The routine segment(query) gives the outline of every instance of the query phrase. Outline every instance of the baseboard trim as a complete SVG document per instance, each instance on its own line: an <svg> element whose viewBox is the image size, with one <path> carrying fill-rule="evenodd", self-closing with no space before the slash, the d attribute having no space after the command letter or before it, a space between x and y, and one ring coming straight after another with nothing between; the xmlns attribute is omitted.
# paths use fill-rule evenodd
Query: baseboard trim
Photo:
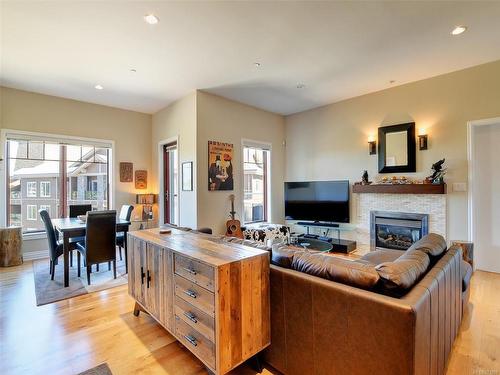
<svg viewBox="0 0 500 375"><path fill-rule="evenodd" d="M23 260L28 261L41 259L48 258L49 256L49 251L47 250L40 250L38 251L31 251L24 253L23 254Z"/></svg>

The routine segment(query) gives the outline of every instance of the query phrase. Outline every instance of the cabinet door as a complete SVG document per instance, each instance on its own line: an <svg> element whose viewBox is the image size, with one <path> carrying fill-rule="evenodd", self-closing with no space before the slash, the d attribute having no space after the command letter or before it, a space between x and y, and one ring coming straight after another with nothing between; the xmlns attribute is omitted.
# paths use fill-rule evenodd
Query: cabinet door
<svg viewBox="0 0 500 375"><path fill-rule="evenodd" d="M145 295L146 287L146 273L147 269L146 256L146 242L133 237L129 235L128 246L128 267L129 271L128 282L129 294L147 309Z"/></svg>
<svg viewBox="0 0 500 375"><path fill-rule="evenodd" d="M147 262L146 281L146 306L150 314L154 316L159 321L162 323L161 314L165 302L163 296L165 286L163 269L162 265L163 261L163 255L164 251L161 247L147 243L147 257L146 264Z"/></svg>

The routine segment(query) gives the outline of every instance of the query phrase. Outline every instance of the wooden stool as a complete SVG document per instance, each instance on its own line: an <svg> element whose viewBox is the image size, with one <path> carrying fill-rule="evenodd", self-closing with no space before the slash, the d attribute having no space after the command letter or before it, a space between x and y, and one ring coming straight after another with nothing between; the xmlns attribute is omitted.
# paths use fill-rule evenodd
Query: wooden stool
<svg viewBox="0 0 500 375"><path fill-rule="evenodd" d="M15 266L19 265L23 263L22 250L22 227L16 227L12 226L7 228L0 228L0 267L6 267Z"/></svg>

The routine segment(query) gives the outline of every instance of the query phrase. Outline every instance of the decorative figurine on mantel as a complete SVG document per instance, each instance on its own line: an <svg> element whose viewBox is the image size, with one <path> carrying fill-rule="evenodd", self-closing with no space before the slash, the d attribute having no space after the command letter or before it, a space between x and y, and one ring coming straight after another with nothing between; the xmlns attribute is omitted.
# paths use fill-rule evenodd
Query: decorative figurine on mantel
<svg viewBox="0 0 500 375"><path fill-rule="evenodd" d="M366 169L363 173L362 178L362 185L369 185L372 183L369 180L369 176L367 171Z"/></svg>
<svg viewBox="0 0 500 375"><path fill-rule="evenodd" d="M444 177L447 171L447 168L443 168L443 165L445 161L445 157L432 165L431 169L432 169L433 173L432 175L427 177L425 180L426 183L439 184L443 184L444 182Z"/></svg>

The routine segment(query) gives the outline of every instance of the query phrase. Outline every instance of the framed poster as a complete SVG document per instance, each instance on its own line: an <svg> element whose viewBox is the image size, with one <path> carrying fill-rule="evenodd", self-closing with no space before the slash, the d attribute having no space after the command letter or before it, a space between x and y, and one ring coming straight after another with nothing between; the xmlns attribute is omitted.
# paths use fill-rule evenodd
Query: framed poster
<svg viewBox="0 0 500 375"><path fill-rule="evenodd" d="M136 170L135 173L135 188L138 189L147 189L147 170Z"/></svg>
<svg viewBox="0 0 500 375"><path fill-rule="evenodd" d="M129 162L120 162L120 182L133 182L133 163Z"/></svg>
<svg viewBox="0 0 500 375"><path fill-rule="evenodd" d="M214 191L233 190L234 181L233 176L233 167L232 162L234 150L233 144L215 141L208 141L208 187L209 191Z"/></svg>
<svg viewBox="0 0 500 375"><path fill-rule="evenodd" d="M185 191L192 191L193 189L193 162L183 162L182 165L182 190Z"/></svg>

